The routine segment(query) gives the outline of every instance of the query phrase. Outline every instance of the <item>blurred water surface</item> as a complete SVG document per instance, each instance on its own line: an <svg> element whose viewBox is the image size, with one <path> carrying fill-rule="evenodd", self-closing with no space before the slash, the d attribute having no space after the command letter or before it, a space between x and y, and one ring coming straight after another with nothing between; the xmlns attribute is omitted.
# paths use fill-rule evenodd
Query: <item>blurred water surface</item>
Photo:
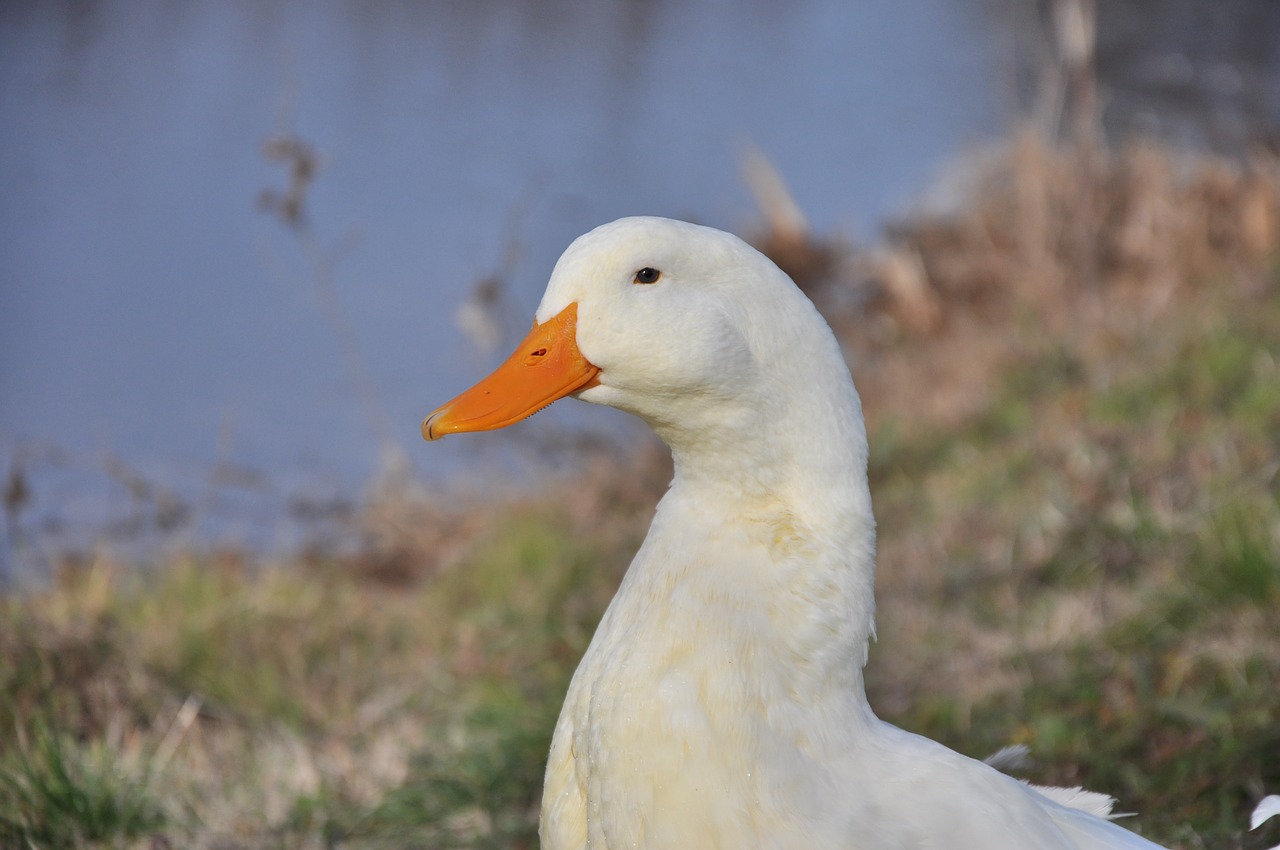
<svg viewBox="0 0 1280 850"><path fill-rule="evenodd" d="M741 231L754 217L739 175L739 155L756 145L780 168L815 227L870 239L878 221L924 190L947 158L1000 132L1015 109L1014 41L1008 3L943 0L849 3L837 0L444 2L87 0L4 4L0 25L0 448L28 478L30 523L90 516L126 524L135 515L120 505L147 498L148 480L199 495L214 470L235 470L250 502L322 480L335 493L355 493L376 469L379 441L402 447L423 479L438 482L483 440L421 445L417 426L424 413L475 379L504 352L479 352L456 327L455 314L478 280L498 273L509 285L503 348L524 330L556 256L579 233L620 215L667 214ZM262 157L265 140L282 134L302 139L318 151L320 168L306 198L308 238L261 209L263 191L285 191L286 169ZM348 336L337 335L317 293L317 273L326 276ZM344 344L359 352L376 415L362 399ZM248 521L219 530L247 540L265 532Z"/></svg>
<svg viewBox="0 0 1280 850"><path fill-rule="evenodd" d="M286 174L261 156L264 139L293 133L319 150L322 165L306 204L315 241L328 253L334 288L396 441L427 475L455 463L464 440L426 448L416 432L422 415L492 365L456 329L454 314L478 278L503 271L511 283L511 333L522 332L555 258L574 235L624 214L672 214L734 229L750 222L751 206L738 175L740 150L756 144L776 162L817 226L867 234L877 217L921 188L946 155L998 128L1000 112L991 35L974 9L942 0L865 4L834 2L320 2L173 3L162 0L101 0L97 2L6 4L0 46L0 159L3 303L0 313L0 429L11 451L92 461L109 454L161 480L228 462L278 478L318 471L355 487L375 469L378 435L351 383L338 341L317 301L312 268L294 233L255 206L264 189L284 190ZM62 498L111 502L119 481L85 494L68 482Z"/></svg>

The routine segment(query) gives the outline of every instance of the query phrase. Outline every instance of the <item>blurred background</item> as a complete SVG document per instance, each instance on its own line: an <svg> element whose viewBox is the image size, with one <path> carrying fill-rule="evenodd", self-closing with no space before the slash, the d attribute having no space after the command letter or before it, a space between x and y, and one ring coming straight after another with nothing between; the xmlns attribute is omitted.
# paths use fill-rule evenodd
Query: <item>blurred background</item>
<svg viewBox="0 0 1280 850"><path fill-rule="evenodd" d="M844 344L867 409L881 546L881 630L867 685L882 715L979 757L1011 742L1032 747L1032 779L1116 793L1149 834L1176 847L1264 847L1242 829L1251 803L1280 784L1280 483L1280 4L1270 0L907 0L892 3L758 0L185 2L166 0L19 1L0 4L0 460L5 518L0 565L0 661L0 721L19 734L0 750L0 836L41 846L531 846L545 743L567 679L645 528L670 469L645 429L610 411L567 402L502 433L423 444L421 417L487 372L524 333L558 254L581 232L625 214L668 215L735 231L768 253L814 298Z"/></svg>
<svg viewBox="0 0 1280 850"><path fill-rule="evenodd" d="M84 546L138 532L137 498L166 491L168 522L203 540L295 547L307 536L281 505L301 494L312 509L354 497L390 464L409 464L420 479L438 484L481 447L455 440L426 450L416 433L421 416L480 375L525 328L554 260L576 235L623 214L666 214L745 233L762 221L743 176L744 157L756 153L773 163L813 230L864 243L876 240L885 221L922 205L961 203L966 155L975 155L1031 114L1050 124L1072 107L1100 115L1107 134L1120 140L1140 131L1183 146L1238 154L1273 139L1280 116L1280 25L1273 2L1115 2L1101 8L1094 92L1066 92L1048 5L994 0L913 0L894 4L578 2L227 4L103 0L83 3L8 3L0 14L0 239L0 451L27 482L22 525ZM621 422L595 410L591 424Z"/></svg>

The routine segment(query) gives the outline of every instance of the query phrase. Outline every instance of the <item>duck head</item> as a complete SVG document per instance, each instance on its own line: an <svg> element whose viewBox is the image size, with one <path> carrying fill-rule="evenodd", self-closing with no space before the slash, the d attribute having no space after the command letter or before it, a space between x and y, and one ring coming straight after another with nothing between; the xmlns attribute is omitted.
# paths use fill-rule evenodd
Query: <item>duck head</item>
<svg viewBox="0 0 1280 850"><path fill-rule="evenodd" d="M454 433L489 430L516 423L566 395L632 412L647 421L669 445L720 437L738 440L797 416L818 416L832 407L858 402L833 336L810 302L771 261L736 237L717 230L668 219L636 217L605 224L577 239L558 260L528 336L506 362L480 383L428 415L421 428L430 441Z"/></svg>
<svg viewBox="0 0 1280 850"><path fill-rule="evenodd" d="M665 219L629 218L604 225L577 239L557 262L528 337L492 375L427 416L422 427L428 441L453 433L501 428L522 419L566 395L628 411L644 419L672 450L675 475L653 525L682 544L718 533L717 540L746 538L799 570L788 578L831 617L812 617L814 639L838 669L854 676L849 657L865 660L874 607L874 523L866 474L867 443L859 398L834 335L811 302L773 262L738 238L713 229ZM834 641L826 624L841 623L843 637Z"/></svg>
<svg viewBox="0 0 1280 850"><path fill-rule="evenodd" d="M836 338L811 302L773 262L737 237L706 227L659 218L626 218L600 227L575 240L557 263L528 337L492 375L427 416L421 429L429 441L451 433L488 430L509 426L567 395L630 412L645 420L672 450L676 479L686 489L705 491L733 511L748 503L785 503L790 511L814 516L812 524L856 526L870 541L873 522L866 474L867 442L860 402Z"/></svg>

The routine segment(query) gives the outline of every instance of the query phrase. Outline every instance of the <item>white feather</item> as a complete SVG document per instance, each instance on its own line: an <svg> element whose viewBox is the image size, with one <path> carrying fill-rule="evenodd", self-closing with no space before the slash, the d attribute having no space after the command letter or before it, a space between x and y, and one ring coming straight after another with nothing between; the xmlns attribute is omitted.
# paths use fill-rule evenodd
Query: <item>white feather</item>
<svg viewBox="0 0 1280 850"><path fill-rule="evenodd" d="M1280 814L1280 795L1268 795L1261 800L1252 812L1250 830L1255 830L1268 820ZM1275 845L1268 850L1280 850L1280 845Z"/></svg>
<svg viewBox="0 0 1280 850"><path fill-rule="evenodd" d="M1266 821L1275 816L1280 815L1280 795L1268 795L1259 802L1252 813L1250 829L1252 830L1256 829Z"/></svg>
<svg viewBox="0 0 1280 850"><path fill-rule="evenodd" d="M1131 816L1127 814L1113 814L1115 799L1105 794L1089 791L1079 786L1073 787L1065 787L1043 786L1030 784L1031 787L1044 796L1065 807L1081 811L1099 818L1112 819Z"/></svg>
<svg viewBox="0 0 1280 850"><path fill-rule="evenodd" d="M875 525L866 475L867 441L859 399L834 337L811 303L774 264L734 236L663 219L624 219L580 237L559 260L536 316L541 323L576 303L578 348L600 370L599 383L577 397L632 412L647 421L672 450L676 476L569 687L548 761L541 827L546 850L691 848L989 850L1092 850L1157 846L1109 822L1111 799L1079 789L1035 789L982 763L878 720L867 703L862 673L874 624ZM662 272L657 284L635 285L635 272L647 266Z"/></svg>

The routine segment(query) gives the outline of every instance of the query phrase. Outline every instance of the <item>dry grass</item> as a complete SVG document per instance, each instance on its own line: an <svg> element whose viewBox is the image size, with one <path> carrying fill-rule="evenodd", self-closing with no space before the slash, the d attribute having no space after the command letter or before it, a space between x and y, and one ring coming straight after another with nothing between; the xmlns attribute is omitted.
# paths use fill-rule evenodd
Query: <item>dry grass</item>
<svg viewBox="0 0 1280 850"><path fill-rule="evenodd" d="M868 678L876 704L886 713L971 752L1012 742L1028 743L1043 761L1041 781L1089 784L1120 796L1124 808L1153 813L1141 822L1166 841L1201 847L1198 830L1213 822L1219 841L1239 831L1250 803L1280 781L1280 722L1273 694L1280 693L1280 601L1280 370L1280 162L1266 156L1239 166L1208 158L1184 159L1143 143L1114 154L1092 148L1050 148L1028 134L986 173L975 205L947 219L915 221L893 228L888 256L908 257L920 280L881 288L877 319L840 319L867 407L873 442L873 486L881 529L881 637Z"/></svg>
<svg viewBox="0 0 1280 850"><path fill-rule="evenodd" d="M990 403L1007 368L1062 342L1090 357L1115 359L1202 290L1229 287L1233 296L1259 296L1270 283L1271 261L1280 245L1280 159L1262 152L1244 165L1206 156L1181 155L1142 141L1115 152L1094 146L1052 147L1028 131L995 156L973 157L973 201L949 216L927 216L889 226L888 245L856 258L855 276L830 277L810 290L825 303L841 336L851 350L861 390L872 418L933 427L956 425L982 412ZM867 299L840 297L840 289L869 288L870 311L839 311L838 305Z"/></svg>

